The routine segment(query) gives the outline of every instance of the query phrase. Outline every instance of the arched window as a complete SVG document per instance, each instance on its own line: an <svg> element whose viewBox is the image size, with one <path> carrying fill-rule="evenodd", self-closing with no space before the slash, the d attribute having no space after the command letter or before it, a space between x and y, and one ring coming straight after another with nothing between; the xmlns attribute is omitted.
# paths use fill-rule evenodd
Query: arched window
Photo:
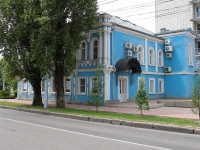
<svg viewBox="0 0 200 150"><path fill-rule="evenodd" d="M161 50L159 50L158 55L158 66L163 66L163 51Z"/></svg>
<svg viewBox="0 0 200 150"><path fill-rule="evenodd" d="M142 64L144 64L144 52L142 47L140 45L138 48L138 55L137 53L138 56L137 57L138 61Z"/></svg>
<svg viewBox="0 0 200 150"><path fill-rule="evenodd" d="M96 39L93 43L93 59L97 59L98 57L98 41Z"/></svg>
<svg viewBox="0 0 200 150"><path fill-rule="evenodd" d="M151 49L149 51L149 65L154 65L154 51L155 50Z"/></svg>
<svg viewBox="0 0 200 150"><path fill-rule="evenodd" d="M85 58L86 46L85 42L83 42L81 48L81 60L85 60Z"/></svg>

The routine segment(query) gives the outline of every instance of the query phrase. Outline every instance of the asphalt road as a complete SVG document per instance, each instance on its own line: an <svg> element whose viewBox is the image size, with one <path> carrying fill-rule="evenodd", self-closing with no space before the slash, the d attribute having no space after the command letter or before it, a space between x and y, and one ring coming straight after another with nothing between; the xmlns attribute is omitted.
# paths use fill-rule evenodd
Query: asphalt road
<svg viewBox="0 0 200 150"><path fill-rule="evenodd" d="M4 109L0 109L0 150L63 150L61 149L70 150L150 150L156 149L165 150L169 149L180 150L200 150L200 135L194 135L161 131L144 129L113 125L81 121L71 119L61 118L29 113L11 110Z"/></svg>

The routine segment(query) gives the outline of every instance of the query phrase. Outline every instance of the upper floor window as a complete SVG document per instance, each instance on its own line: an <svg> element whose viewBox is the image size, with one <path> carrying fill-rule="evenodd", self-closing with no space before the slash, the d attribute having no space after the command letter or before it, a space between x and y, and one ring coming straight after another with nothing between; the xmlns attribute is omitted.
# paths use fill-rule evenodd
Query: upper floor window
<svg viewBox="0 0 200 150"><path fill-rule="evenodd" d="M97 59L98 55L98 41L96 39L93 44L93 59Z"/></svg>
<svg viewBox="0 0 200 150"><path fill-rule="evenodd" d="M99 43L98 39L99 38L95 37L91 39L90 44L90 59L98 59L99 44Z"/></svg>
<svg viewBox="0 0 200 150"><path fill-rule="evenodd" d="M155 50L151 49L149 51L149 65L154 65L154 51Z"/></svg>
<svg viewBox="0 0 200 150"><path fill-rule="evenodd" d="M140 46L139 45L137 57L138 61L142 64L144 64L144 52L142 47Z"/></svg>
<svg viewBox="0 0 200 150"><path fill-rule="evenodd" d="M81 46L81 60L85 60L86 56L86 43L84 41Z"/></svg>
<svg viewBox="0 0 200 150"><path fill-rule="evenodd" d="M193 59L192 50L192 46L190 45L188 45L188 59L189 65L193 65Z"/></svg>
<svg viewBox="0 0 200 150"><path fill-rule="evenodd" d="M158 55L158 66L163 66L164 65L163 60L163 51L161 50L159 50Z"/></svg>

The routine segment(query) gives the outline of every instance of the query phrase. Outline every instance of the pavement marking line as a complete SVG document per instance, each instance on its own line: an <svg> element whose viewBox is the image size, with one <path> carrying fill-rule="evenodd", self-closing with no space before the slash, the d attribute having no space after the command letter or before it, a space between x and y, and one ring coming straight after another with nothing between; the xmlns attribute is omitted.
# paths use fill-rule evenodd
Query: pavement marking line
<svg viewBox="0 0 200 150"><path fill-rule="evenodd" d="M159 147L153 146L142 144L131 142L120 140L108 138L104 137L98 136L87 134L76 132L68 130L61 129L47 126L45 126L37 124L26 122L16 120L5 118L0 117L0 119L14 122L18 122L19 123L31 125L41 127L55 130L62 131L70 133L82 135L96 138L107 140L118 142L129 144L141 146L146 147L158 149L163 150L171 150L173 149L168 149Z"/></svg>

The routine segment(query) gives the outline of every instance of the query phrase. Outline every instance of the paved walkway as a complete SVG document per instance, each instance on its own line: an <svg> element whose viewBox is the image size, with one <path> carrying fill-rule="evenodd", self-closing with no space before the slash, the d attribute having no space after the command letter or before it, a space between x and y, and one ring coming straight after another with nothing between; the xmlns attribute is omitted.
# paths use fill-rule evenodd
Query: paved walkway
<svg viewBox="0 0 200 150"><path fill-rule="evenodd" d="M189 119L198 119L198 115L192 113L191 109L189 108L170 107L158 107L160 108L151 109L148 111L144 111L144 115L162 116L167 117L188 118ZM132 102L130 102L126 103L114 104L109 106L105 106L99 107L99 111L115 112L122 113L136 114L140 114L140 112L137 108L133 107L136 105ZM88 110L95 110L95 107L93 106L84 105L70 104L66 104L67 109L68 108L72 108ZM8 99L0 99L0 101L4 101L11 102L27 104L32 104L32 101L28 100L24 100ZM48 104L50 106L55 106L55 102L51 101L49 101ZM152 105L156 103L156 101L154 100L150 100L150 105Z"/></svg>

